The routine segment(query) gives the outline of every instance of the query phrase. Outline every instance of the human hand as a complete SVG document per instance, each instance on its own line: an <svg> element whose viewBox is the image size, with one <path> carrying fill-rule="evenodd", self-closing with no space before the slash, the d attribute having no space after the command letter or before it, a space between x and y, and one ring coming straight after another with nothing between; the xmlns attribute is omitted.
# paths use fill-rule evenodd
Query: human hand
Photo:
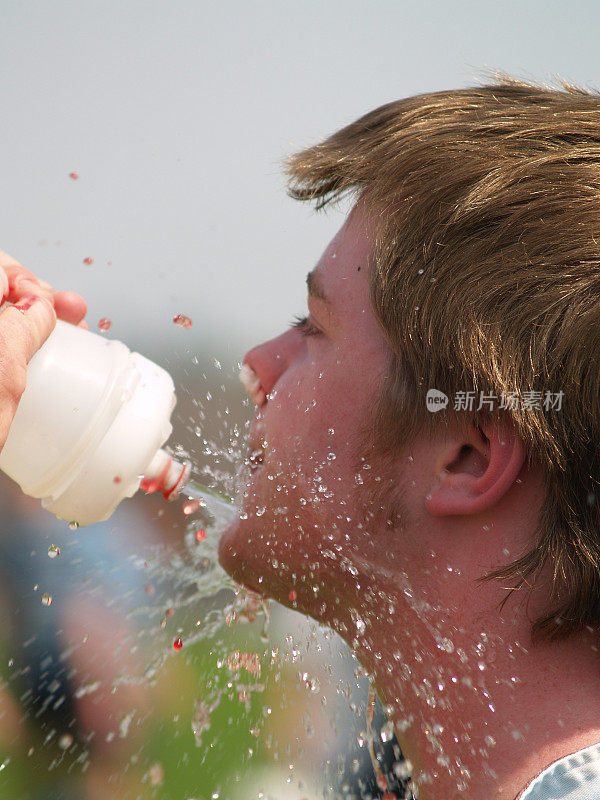
<svg viewBox="0 0 600 800"><path fill-rule="evenodd" d="M57 318L87 328L83 319L87 309L84 299L75 292L54 290L47 282L41 280L4 251L0 250L0 284L1 302L5 304L0 312L0 450L4 445L26 383L26 372L29 361L44 343L54 328Z"/></svg>

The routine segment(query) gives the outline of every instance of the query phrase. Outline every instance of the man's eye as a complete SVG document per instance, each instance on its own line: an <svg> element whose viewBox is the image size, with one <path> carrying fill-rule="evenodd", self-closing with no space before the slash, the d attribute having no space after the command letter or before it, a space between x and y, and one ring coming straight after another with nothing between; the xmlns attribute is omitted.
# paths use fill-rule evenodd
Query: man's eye
<svg viewBox="0 0 600 800"><path fill-rule="evenodd" d="M297 329L303 337L321 334L319 329L315 327L307 316L296 315L290 324L292 328Z"/></svg>

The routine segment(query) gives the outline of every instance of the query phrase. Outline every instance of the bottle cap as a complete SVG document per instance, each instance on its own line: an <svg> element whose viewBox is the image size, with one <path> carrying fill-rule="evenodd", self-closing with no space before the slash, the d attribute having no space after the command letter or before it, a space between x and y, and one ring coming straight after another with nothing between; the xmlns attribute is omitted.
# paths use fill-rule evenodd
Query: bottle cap
<svg viewBox="0 0 600 800"><path fill-rule="evenodd" d="M140 488L146 493L161 492L167 501L172 501L186 484L191 472L191 465L190 461L179 462L161 448L156 454L140 484Z"/></svg>

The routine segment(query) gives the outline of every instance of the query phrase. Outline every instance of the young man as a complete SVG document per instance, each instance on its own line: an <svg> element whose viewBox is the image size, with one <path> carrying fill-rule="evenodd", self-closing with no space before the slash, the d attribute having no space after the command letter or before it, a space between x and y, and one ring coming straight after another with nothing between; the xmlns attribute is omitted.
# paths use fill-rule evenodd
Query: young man
<svg viewBox="0 0 600 800"><path fill-rule="evenodd" d="M219 559L239 582L331 625L350 644L372 677L411 767L419 800L600 798L600 518L600 96L575 87L544 88L503 77L491 86L411 97L377 109L288 161L292 197L317 201L317 209L352 192L356 202L349 217L308 277L308 314L280 336L253 349L245 356L242 377L256 405L239 517L221 538Z"/></svg>

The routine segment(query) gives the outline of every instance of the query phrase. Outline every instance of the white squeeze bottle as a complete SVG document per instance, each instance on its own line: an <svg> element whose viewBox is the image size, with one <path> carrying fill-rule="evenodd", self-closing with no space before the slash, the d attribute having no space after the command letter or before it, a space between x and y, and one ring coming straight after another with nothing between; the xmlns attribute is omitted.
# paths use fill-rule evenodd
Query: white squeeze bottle
<svg viewBox="0 0 600 800"><path fill-rule="evenodd" d="M186 484L191 465L178 463L162 447L172 432L170 417L176 402L173 380L166 371L148 359L130 350L120 341L112 340L59 320L49 338L28 364L26 389L22 396L6 442L0 454L0 469L17 482L25 494L42 499L42 505L62 519L83 525L107 519L124 497L130 497L141 487L147 492L159 490L169 500Z"/></svg>

